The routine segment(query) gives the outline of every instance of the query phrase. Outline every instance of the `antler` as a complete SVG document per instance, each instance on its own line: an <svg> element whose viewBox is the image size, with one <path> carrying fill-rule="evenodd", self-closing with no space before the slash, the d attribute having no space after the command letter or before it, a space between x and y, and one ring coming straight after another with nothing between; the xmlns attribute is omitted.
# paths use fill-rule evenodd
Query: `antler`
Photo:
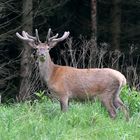
<svg viewBox="0 0 140 140"><path fill-rule="evenodd" d="M55 39L58 35L58 33L56 37L55 35L54 38L52 36L52 42L58 42L62 41L68 37L70 33L69 31L65 32L64 32L63 36L59 38Z"/></svg>
<svg viewBox="0 0 140 140"><path fill-rule="evenodd" d="M18 32L16 33L17 37L21 39L22 40L29 42L34 42L34 39L36 39L30 36L29 38L29 34L27 32L23 31L22 30L22 34L21 36Z"/></svg>
<svg viewBox="0 0 140 140"><path fill-rule="evenodd" d="M70 32L69 31L65 32L64 33L62 37L58 38L57 38L59 34L58 33L55 35L51 37L50 38L51 34L50 36L51 32L51 28L49 28L47 36L46 40L47 38L47 43L52 47L53 47L59 42L63 41L64 40L69 36Z"/></svg>
<svg viewBox="0 0 140 140"><path fill-rule="evenodd" d="M22 31L22 34L20 34L17 32L16 34L18 38L24 41L25 41L31 46L35 48L37 44L38 46L41 42L39 38L38 31L36 28L35 33L36 36L32 36L27 33L28 32ZM70 33L69 31L65 32L64 33L62 37L58 38L57 38L59 34L58 33L55 35L51 37L51 28L49 28L48 33L46 39L46 44L50 46L48 47L54 47L57 43L62 41L66 39L69 35Z"/></svg>
<svg viewBox="0 0 140 140"><path fill-rule="evenodd" d="M39 38L38 31L36 28L35 32L36 36L35 37L30 35L26 32L24 31L23 30L21 36L17 31L16 35L18 38L22 40L27 42L30 46L35 47L35 45L42 43L41 42Z"/></svg>
<svg viewBox="0 0 140 140"><path fill-rule="evenodd" d="M41 43L40 39L39 38L38 31L39 30L35 29L36 37L36 41L40 43Z"/></svg>

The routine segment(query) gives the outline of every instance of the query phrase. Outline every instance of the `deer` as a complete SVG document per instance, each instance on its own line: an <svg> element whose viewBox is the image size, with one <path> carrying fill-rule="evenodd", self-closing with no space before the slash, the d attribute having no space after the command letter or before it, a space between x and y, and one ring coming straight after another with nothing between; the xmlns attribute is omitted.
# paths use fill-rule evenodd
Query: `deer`
<svg viewBox="0 0 140 140"><path fill-rule="evenodd" d="M41 77L44 83L49 89L50 90L53 97L57 98L60 104L61 111L66 112L68 109L70 99L77 99L82 100L89 99L93 99L96 97L99 99L108 112L110 117L113 119L117 118L116 117L117 113L116 114L117 109L121 109L123 112L127 121L129 118L128 108L126 107L122 101L119 96L121 91L121 88L127 83L124 75L118 71L110 68L83 68L85 69L76 68L68 66L63 66L55 64L54 63L51 58L50 55L49 51L59 43L67 39L70 33L69 31L65 31L63 35L60 38L58 32L55 36L51 36L52 31L49 28L47 35L46 40L43 44L39 38L38 31L36 28L35 32L35 36L29 35L26 31L22 31L20 35L17 31L16 35L19 39L28 44L28 45L36 50L39 68L40 77Z"/></svg>

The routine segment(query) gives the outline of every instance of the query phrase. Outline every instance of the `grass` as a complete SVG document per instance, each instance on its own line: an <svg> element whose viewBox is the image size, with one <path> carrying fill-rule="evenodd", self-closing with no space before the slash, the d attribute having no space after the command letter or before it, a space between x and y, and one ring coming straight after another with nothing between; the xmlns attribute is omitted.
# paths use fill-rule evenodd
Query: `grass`
<svg viewBox="0 0 140 140"><path fill-rule="evenodd" d="M111 120L108 115L106 111L99 102L92 103L92 102L81 103L79 102L74 102L70 103L69 111L63 114L60 110L59 103L53 103L49 100L45 100L41 102L36 100L34 103L28 102L9 105L0 105L0 140L112 140L110 139L117 140L140 140L140 113L131 111L131 117L129 121L130 122L126 122L123 114L119 110L116 120ZM125 88L122 93L127 93ZM125 97L126 94L123 97L127 104Z"/></svg>

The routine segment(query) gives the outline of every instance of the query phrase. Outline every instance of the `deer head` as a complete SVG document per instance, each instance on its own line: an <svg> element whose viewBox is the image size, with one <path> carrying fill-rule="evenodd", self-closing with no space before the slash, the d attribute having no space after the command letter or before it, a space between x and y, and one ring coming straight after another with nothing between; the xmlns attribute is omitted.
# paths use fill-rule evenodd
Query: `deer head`
<svg viewBox="0 0 140 140"><path fill-rule="evenodd" d="M28 32L22 31L22 35L21 36L18 32L16 33L17 37L27 43L28 45L37 50L37 55L40 61L45 61L50 49L57 45L57 43L62 41L66 39L69 35L70 33L69 31L65 32L64 33L62 37L58 38L57 38L59 34L58 33L55 35L51 37L51 29L48 30L48 35L47 33L46 41L43 43L40 41L38 33L38 31L36 28L35 32L35 36L32 36L27 33Z"/></svg>

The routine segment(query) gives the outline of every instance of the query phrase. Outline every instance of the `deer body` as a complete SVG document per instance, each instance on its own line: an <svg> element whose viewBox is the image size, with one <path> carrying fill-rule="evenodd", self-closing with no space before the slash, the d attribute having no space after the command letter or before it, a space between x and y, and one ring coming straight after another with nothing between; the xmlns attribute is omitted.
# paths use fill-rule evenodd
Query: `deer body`
<svg viewBox="0 0 140 140"><path fill-rule="evenodd" d="M84 98L88 95L89 97L104 93L105 89L106 91L109 90L111 86L112 88L117 86L119 88L125 84L125 79L123 75L117 71L110 69L105 68L101 69L79 69L71 67L63 66L59 66L54 64L52 71L47 71L52 75L48 77L46 74L47 68L46 71L42 70L42 72L40 69L40 73L42 76L43 81L45 81L49 87L51 89L61 95L61 93L68 93L68 97L75 98L73 97ZM117 72L120 77L120 79L114 74Z"/></svg>
<svg viewBox="0 0 140 140"><path fill-rule="evenodd" d="M84 69L80 69L67 66L63 66L57 65L53 63L50 57L49 51L51 47L55 46L57 42L61 41L68 37L69 33L70 32L65 32L63 36L60 38L56 39L57 35L50 38L47 40L52 40L48 43L41 43L38 37L38 32L36 32L36 38L29 35L25 32L22 33L23 36L17 33L17 35L20 39L25 41L31 46L35 48L37 48L37 52L39 64L39 69L41 77L52 93L60 102L61 108L62 111L66 111L68 108L68 103L69 99L74 98L76 98L82 100L88 99L92 99L97 96L106 108L110 115L110 117L115 118L116 116L116 109L122 107L126 117L128 120L128 113L126 108L120 98L119 95L120 90L122 86L126 84L126 80L123 74L122 74L118 71L109 68L105 68L99 69L100 68ZM35 41L38 40L38 44L36 46ZM48 35L50 37L50 32L49 30Z"/></svg>

